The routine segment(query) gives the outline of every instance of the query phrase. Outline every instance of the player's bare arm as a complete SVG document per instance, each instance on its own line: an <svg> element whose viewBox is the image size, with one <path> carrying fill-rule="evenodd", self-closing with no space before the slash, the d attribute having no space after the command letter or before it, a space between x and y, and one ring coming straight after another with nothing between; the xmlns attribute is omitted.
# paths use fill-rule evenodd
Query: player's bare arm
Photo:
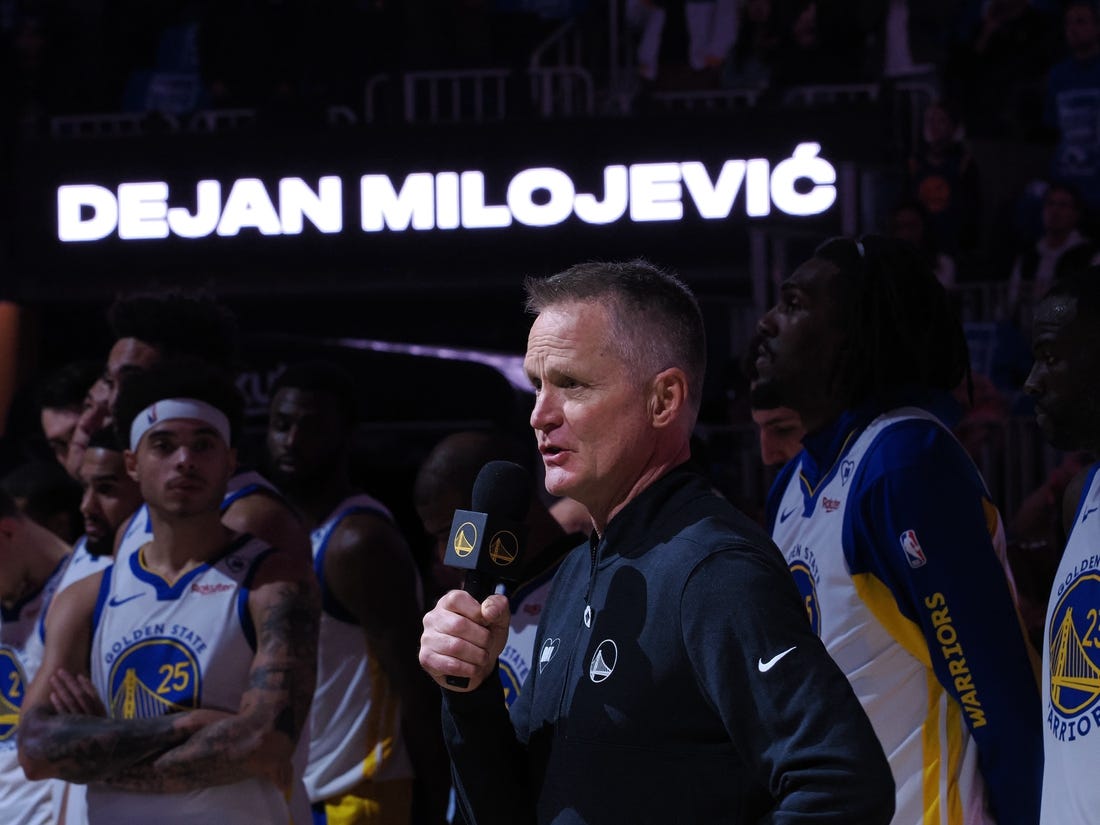
<svg viewBox="0 0 1100 825"><path fill-rule="evenodd" d="M67 713L50 698L59 672L88 679L93 614L102 574L96 574L76 583L56 596L47 616L45 648L43 662L25 697L19 731L19 758L28 779L58 778L79 783L98 780L163 752L186 739L193 731L194 720L185 719L189 714L174 714L153 719L115 720L97 715Z"/></svg>
<svg viewBox="0 0 1100 825"><path fill-rule="evenodd" d="M437 777L439 781L420 785L419 792L426 808L442 817L448 788L449 766L441 733L438 689L419 667L417 653L422 611L419 598L419 582L409 548L397 528L386 520L372 514L358 514L346 518L333 535L326 552L324 574L327 585L338 601L356 617L381 668L389 677L403 704L403 729L418 777Z"/></svg>
<svg viewBox="0 0 1100 825"><path fill-rule="evenodd" d="M236 714L214 714L209 711L194 711L187 715L203 714L205 725L180 744L144 763L107 778L108 783L117 788L148 792L179 792L257 777L267 779L284 788L290 781L292 752L305 726L316 680L316 656L320 609L319 592L311 570L296 554L280 550L268 556L260 566L248 602L257 634L257 648L250 672L250 685Z"/></svg>
<svg viewBox="0 0 1100 825"><path fill-rule="evenodd" d="M284 500L269 492L261 491L236 499L222 514L222 524L237 532L250 534L272 545L299 555L308 565L312 558L312 550L308 531L300 519Z"/></svg>

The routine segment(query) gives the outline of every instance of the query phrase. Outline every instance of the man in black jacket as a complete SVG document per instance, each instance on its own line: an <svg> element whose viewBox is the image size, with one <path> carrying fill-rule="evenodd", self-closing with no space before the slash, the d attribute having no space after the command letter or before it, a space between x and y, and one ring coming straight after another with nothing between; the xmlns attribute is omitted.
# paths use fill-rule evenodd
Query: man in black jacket
<svg viewBox="0 0 1100 825"><path fill-rule="evenodd" d="M494 669L508 632L507 600L493 595L480 604L464 591L451 591L425 618L420 663L445 690L444 725L453 762L459 806L470 823L730 823L783 822L888 823L893 812L894 784L881 747L849 685L812 632L792 579L772 541L691 467L689 441L698 413L705 362L704 326L694 297L680 281L642 261L578 265L544 281L528 280L528 307L535 315L524 365L537 395L531 416L550 494L569 496L589 509L595 529L588 548L579 548L562 563L536 637L537 665L508 716ZM447 675L470 678L467 691L448 687Z"/></svg>

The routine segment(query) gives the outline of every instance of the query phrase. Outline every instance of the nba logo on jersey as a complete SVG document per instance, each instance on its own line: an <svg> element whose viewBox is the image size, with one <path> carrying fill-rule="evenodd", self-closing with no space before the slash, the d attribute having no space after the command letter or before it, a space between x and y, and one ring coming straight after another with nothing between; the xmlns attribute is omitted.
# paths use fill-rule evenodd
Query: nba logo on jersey
<svg viewBox="0 0 1100 825"><path fill-rule="evenodd" d="M911 568L919 568L925 565L927 561L914 530L907 530L900 535L899 539L907 560Z"/></svg>

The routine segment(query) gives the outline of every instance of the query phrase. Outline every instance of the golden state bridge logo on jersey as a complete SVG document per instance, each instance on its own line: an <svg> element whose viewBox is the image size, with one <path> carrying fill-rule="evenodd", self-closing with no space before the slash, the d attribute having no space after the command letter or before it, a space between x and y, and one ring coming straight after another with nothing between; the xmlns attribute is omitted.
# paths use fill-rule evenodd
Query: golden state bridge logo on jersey
<svg viewBox="0 0 1100 825"><path fill-rule="evenodd" d="M1100 725L1100 653L1100 573L1094 571L1078 575L1061 595L1051 617L1049 645L1051 706L1046 721L1059 741L1072 741L1089 733Z"/></svg>
<svg viewBox="0 0 1100 825"><path fill-rule="evenodd" d="M196 709L199 705L201 690L201 674L197 660L191 649L176 638L155 637L140 641L124 650L114 662L109 675L108 711L112 717L126 719L151 718L175 712Z"/></svg>
<svg viewBox="0 0 1100 825"><path fill-rule="evenodd" d="M22 668L13 650L6 648L0 648L0 742L5 742L13 738L18 726L20 711L26 686L26 681Z"/></svg>

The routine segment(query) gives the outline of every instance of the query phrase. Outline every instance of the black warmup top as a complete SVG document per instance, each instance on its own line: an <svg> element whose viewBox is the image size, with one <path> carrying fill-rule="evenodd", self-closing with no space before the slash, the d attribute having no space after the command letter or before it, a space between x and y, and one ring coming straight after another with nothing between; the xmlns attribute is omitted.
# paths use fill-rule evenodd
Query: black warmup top
<svg viewBox="0 0 1100 825"><path fill-rule="evenodd" d="M675 823L888 823L893 813L894 784L880 745L849 684L809 627L807 616L782 556L766 534L686 466L674 470L642 492L611 520L603 536L574 551L561 565L539 627L537 664L508 717L497 680L489 679L468 695L445 690L444 728L453 761L458 802L471 825Z"/></svg>

